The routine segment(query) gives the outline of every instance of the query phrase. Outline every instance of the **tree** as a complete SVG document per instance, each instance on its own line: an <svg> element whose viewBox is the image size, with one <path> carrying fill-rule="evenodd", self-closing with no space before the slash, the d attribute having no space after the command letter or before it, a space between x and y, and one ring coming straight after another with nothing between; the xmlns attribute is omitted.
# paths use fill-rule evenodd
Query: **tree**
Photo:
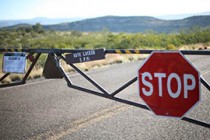
<svg viewBox="0 0 210 140"><path fill-rule="evenodd" d="M40 23L36 23L36 24L32 26L33 30L38 33L43 33L44 31L41 24Z"/></svg>

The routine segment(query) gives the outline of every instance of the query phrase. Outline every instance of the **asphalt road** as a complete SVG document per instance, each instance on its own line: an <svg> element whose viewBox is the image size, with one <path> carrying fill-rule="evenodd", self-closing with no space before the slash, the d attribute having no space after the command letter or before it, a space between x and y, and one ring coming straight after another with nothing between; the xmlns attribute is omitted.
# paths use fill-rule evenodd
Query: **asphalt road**
<svg viewBox="0 0 210 140"><path fill-rule="evenodd" d="M147 139L151 140L162 139L172 140L177 139L203 140L210 139L210 129L187 122L171 118L155 117L152 112L106 99L67 87L66 83L64 79L48 80L42 79L37 81L31 82L25 85L0 89L0 140L25 139L69 139L74 140L87 139L91 139L95 140L100 139L117 139L136 140ZM119 64L100 68L96 70L92 70L86 73L109 91L112 91L124 83L137 75L137 70L143 62L141 61L131 63ZM210 123L210 92L203 86L201 86L202 95L201 96L202 100L187 116L201 120ZM199 70L204 78L210 82L210 56L190 56L188 57ZM137 82L136 82L116 96L140 103L143 103L138 94L138 89ZM78 74L71 74L70 79L76 84L96 90L96 88L91 85L82 77Z"/></svg>

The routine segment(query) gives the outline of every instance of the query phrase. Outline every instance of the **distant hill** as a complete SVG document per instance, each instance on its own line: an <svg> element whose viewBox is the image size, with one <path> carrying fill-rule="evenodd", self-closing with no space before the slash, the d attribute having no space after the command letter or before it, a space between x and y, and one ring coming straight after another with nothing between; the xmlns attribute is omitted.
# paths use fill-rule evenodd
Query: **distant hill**
<svg viewBox="0 0 210 140"><path fill-rule="evenodd" d="M71 22L81 20L85 18L78 18L80 17L72 18L50 18L38 17L36 18L30 19L10 20L0 20L0 28L5 27L14 26L20 24L18 25L23 24L28 24L33 25L37 23L39 23L43 25L48 25L57 24L65 22Z"/></svg>
<svg viewBox="0 0 210 140"><path fill-rule="evenodd" d="M108 16L96 18L88 19L80 21L73 22L67 23L63 23L55 25L48 25L44 26L43 25L44 29L51 30L66 31L73 30L85 32L91 32L100 31L104 29L107 29L112 32L126 32L130 33L141 32L145 32L151 30L160 33L166 33L177 32L181 29L184 29L193 27L197 26L202 27L206 27L210 26L210 15L205 15L207 16L195 16L182 19L178 20L164 20L152 17L146 16L121 17L119 16Z"/></svg>
<svg viewBox="0 0 210 140"><path fill-rule="evenodd" d="M112 32L123 32L132 33L141 32L154 31L158 33L167 33L178 32L182 29L185 29L193 27L210 27L210 15L205 15L201 16L194 16L182 19L176 20L165 20L153 17L145 16L130 16L126 17L116 16L109 16L94 18L77 21L71 22L63 22L60 20L57 21L63 23L51 25L43 25L42 22L43 24L45 20L49 23L50 23L50 19L48 22L46 18L37 18L33 21L39 21L43 20L44 21L40 22L43 26L43 28L47 30L68 31L72 31L72 30L84 32L94 32L101 31L105 29L107 29ZM37 22L36 22L29 24L30 23L25 24L23 20L23 23L20 23L12 26L0 28L1 29L13 29L21 27L28 27L33 25L37 23Z"/></svg>
<svg viewBox="0 0 210 140"><path fill-rule="evenodd" d="M166 15L158 16L156 17L160 19L171 20L175 20L182 19L194 16L197 16L210 15L210 12L201 12L203 13L198 13L184 14L179 14L175 15L177 14L171 15Z"/></svg>

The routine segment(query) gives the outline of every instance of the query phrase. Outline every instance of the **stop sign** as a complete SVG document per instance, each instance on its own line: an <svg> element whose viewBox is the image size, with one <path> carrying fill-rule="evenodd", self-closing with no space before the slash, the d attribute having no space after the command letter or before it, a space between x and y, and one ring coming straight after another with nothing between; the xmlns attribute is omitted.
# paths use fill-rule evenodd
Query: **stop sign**
<svg viewBox="0 0 210 140"><path fill-rule="evenodd" d="M140 96L147 105L156 115L165 116L176 117L180 118L184 116L189 110L199 102L200 98L200 83L199 81L200 75L197 69L179 52L160 52L156 51L158 52L153 52L143 64L138 71L138 80Z"/></svg>

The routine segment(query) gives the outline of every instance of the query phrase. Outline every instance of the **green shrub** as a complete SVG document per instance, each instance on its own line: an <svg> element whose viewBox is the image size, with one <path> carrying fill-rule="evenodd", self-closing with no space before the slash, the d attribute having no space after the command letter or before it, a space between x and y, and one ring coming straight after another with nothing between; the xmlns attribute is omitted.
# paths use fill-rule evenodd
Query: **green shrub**
<svg viewBox="0 0 210 140"><path fill-rule="evenodd" d="M176 50L177 48L172 44L170 44L166 46L166 50Z"/></svg>

